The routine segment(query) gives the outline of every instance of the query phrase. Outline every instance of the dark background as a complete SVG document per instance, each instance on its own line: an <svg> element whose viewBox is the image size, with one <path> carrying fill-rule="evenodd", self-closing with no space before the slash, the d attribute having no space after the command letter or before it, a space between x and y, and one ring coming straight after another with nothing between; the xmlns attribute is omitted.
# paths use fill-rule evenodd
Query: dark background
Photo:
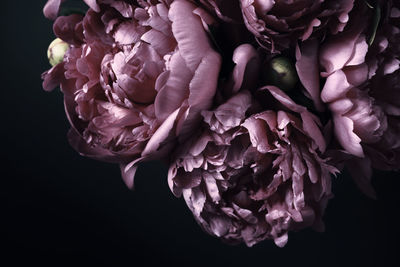
<svg viewBox="0 0 400 267"><path fill-rule="evenodd" d="M68 144L66 134L69 127L63 110L62 95L58 90L48 94L42 90L40 74L49 68L46 55L47 46L54 37L52 33L52 22L45 19L41 12L46 0L24 1L2 1L1 20L1 106L4 110L1 117L1 180L0 239L4 246L0 251L0 266L43 266L49 264L53 266L148 266L152 265L167 266L274 266L378 266L399 266L399 230L400 178L398 173L375 173L373 181L379 200L372 200L361 194L350 179L344 175L334 179L334 192L336 196L330 203L325 215L326 233L318 233L308 230L290 234L288 244L283 248L276 247L272 241L265 241L251 248L241 245L231 247L204 233L196 223L182 199L175 199L169 190L166 180L166 166L154 163L143 164L138 171L135 191L128 190L123 183L117 166L99 162L79 156Z"/></svg>

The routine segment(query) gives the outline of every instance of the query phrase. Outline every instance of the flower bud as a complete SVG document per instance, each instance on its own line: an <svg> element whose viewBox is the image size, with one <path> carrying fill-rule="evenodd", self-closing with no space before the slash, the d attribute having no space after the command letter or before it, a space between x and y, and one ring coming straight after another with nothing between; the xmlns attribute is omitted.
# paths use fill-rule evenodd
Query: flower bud
<svg viewBox="0 0 400 267"><path fill-rule="evenodd" d="M279 56L274 58L267 64L265 72L265 80L269 85L273 85L278 87L282 90L287 91L293 89L298 81L297 73L293 63L289 59L285 57Z"/></svg>
<svg viewBox="0 0 400 267"><path fill-rule="evenodd" d="M59 38L57 38L51 42L48 48L47 53L48 58L51 65L54 66L62 62L65 54L69 47L69 45L65 42Z"/></svg>

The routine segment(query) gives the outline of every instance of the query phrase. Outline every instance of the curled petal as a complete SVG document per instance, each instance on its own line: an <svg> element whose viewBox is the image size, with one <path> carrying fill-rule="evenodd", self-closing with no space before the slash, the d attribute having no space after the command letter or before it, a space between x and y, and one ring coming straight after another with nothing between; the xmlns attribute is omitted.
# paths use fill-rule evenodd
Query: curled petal
<svg viewBox="0 0 400 267"><path fill-rule="evenodd" d="M42 87L43 85L44 90L49 91L51 91L59 85L64 78L64 63L56 64L53 68L48 71L47 71L42 74L43 83Z"/></svg>
<svg viewBox="0 0 400 267"><path fill-rule="evenodd" d="M55 20L57 17L61 3L65 1L66 0L48 0L45 6L44 7L43 12L46 18L47 17L49 19Z"/></svg>
<svg viewBox="0 0 400 267"><path fill-rule="evenodd" d="M233 54L233 61L236 65L234 69L232 74L232 78L234 83L232 93L238 92L240 88L251 90L253 86L251 85L258 77L258 70L260 65L260 61L259 56L255 49L251 45L247 44L243 44L236 48Z"/></svg>
<svg viewBox="0 0 400 267"><path fill-rule="evenodd" d="M341 145L349 152L354 155L360 157L364 157L364 153L361 144L360 145L361 140L354 132L354 125L352 120L347 117L343 116L335 116L334 119L335 129L335 133L336 137Z"/></svg>
<svg viewBox="0 0 400 267"><path fill-rule="evenodd" d="M85 3L92 9L97 12L100 12L100 7L97 2L97 0L84 0Z"/></svg>
<svg viewBox="0 0 400 267"><path fill-rule="evenodd" d="M321 100L320 93L320 86L318 62L318 40L309 40L301 45L297 45L296 52L296 67L297 73L301 82L311 97L317 110L322 112L324 109L323 104Z"/></svg>

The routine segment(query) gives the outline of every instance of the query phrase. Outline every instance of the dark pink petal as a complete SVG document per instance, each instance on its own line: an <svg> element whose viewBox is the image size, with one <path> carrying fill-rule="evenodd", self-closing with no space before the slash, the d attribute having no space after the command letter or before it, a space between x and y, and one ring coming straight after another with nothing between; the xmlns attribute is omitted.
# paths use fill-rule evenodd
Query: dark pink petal
<svg viewBox="0 0 400 267"><path fill-rule="evenodd" d="M266 89L281 103L289 109L295 112L300 114L303 121L303 129L312 137L316 144L319 148L321 152L325 151L326 146L325 140L319 128L320 122L318 118L307 110L306 108L297 104L288 96L284 92L278 88L274 86L266 86L260 90Z"/></svg>
<svg viewBox="0 0 400 267"><path fill-rule="evenodd" d="M64 63L56 64L53 68L48 71L44 72L42 75L43 83L42 85L45 91L51 91L58 86L64 78L64 71L65 71L64 67Z"/></svg>
<svg viewBox="0 0 400 267"><path fill-rule="evenodd" d="M57 18L53 25L53 30L57 37L70 44L77 45L78 45L82 44L83 40L83 35L82 31L79 30L79 24L81 23L83 18L82 15L76 14L71 14L73 15L65 16L61 16Z"/></svg>
<svg viewBox="0 0 400 267"><path fill-rule="evenodd" d="M136 163L138 162L135 162L135 164L129 166L126 164L121 163L120 165L121 175L123 180L128 188L132 190L134 189L134 180L135 174L137 170L138 165Z"/></svg>
<svg viewBox="0 0 400 267"><path fill-rule="evenodd" d="M84 0L85 3L92 9L97 12L100 12L100 8L97 2L97 0Z"/></svg>
<svg viewBox="0 0 400 267"><path fill-rule="evenodd" d="M194 187L193 189L184 189L183 191L183 195L189 207L196 216L199 216L203 209L206 201L206 196L202 189L198 187Z"/></svg>
<svg viewBox="0 0 400 267"><path fill-rule="evenodd" d="M250 139L253 146L254 147L261 153L266 153L271 150L271 145L270 147L269 142L273 142L273 140L269 141L268 136L266 130L265 132L266 126L265 122L262 121L264 120L256 119L257 117L252 117L248 119L242 125L248 130ZM258 116L259 119L265 116L273 116L272 120L276 121L276 114L272 112L265 112L261 115L263 116Z"/></svg>
<svg viewBox="0 0 400 267"><path fill-rule="evenodd" d="M232 97L225 103L219 106L216 110L212 111L202 111L201 113L206 123L209 124L210 129L214 131L222 134L222 133L240 125L245 118L246 111L249 109L252 103L252 99L251 94L247 91L243 91Z"/></svg>
<svg viewBox="0 0 400 267"><path fill-rule="evenodd" d="M307 41L296 47L296 67L297 73L301 82L311 97L317 110L321 112L324 110L323 104L320 97L320 85L318 61L318 53L319 43L316 39Z"/></svg>
<svg viewBox="0 0 400 267"><path fill-rule="evenodd" d="M236 93L241 89L253 90L256 82L258 78L258 70L260 65L260 61L259 56L256 50L251 45L247 44L243 44L236 48L233 54L232 60L236 65L232 73L232 77L233 83L232 93Z"/></svg>

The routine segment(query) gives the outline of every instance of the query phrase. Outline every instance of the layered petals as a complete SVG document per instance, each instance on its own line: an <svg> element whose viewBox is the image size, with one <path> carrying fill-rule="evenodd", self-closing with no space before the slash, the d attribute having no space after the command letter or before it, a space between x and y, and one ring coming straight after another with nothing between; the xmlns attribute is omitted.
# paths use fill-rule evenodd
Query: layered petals
<svg viewBox="0 0 400 267"><path fill-rule="evenodd" d="M138 163L143 160L160 158L172 148L178 137L184 140L183 134L189 135L195 129L200 117L200 111L211 107L216 90L221 62L220 56L214 50L209 40L207 24L213 23L212 17L189 1L140 1L140 3L125 1L94 0L85 2L90 8L84 16L74 14L57 18L54 27L55 34L70 45L63 62L43 74L44 88L50 90L60 84L66 100L66 111L72 125L71 144L83 155L102 160L120 163L124 179L131 188L133 184L133 175ZM49 1L44 9L51 18L60 6L61 1ZM183 18L185 27L181 27Z"/></svg>
<svg viewBox="0 0 400 267"><path fill-rule="evenodd" d="M398 82L400 78L400 54L398 49L399 31L396 12L398 4L390 2L382 9L383 14L391 14L387 16L382 15L383 19L374 39L367 38L369 32L362 25L356 23L342 33L328 39L321 49L320 63L324 70L321 75L327 77L326 81L321 93L321 98L328 106L332 114L336 139L345 151L355 157L352 161L364 167L363 175L354 174L357 183L368 195L373 195L367 185L372 175L371 166L379 169L388 170L399 169L400 159L399 141L394 136L394 132L398 131L400 125L397 111L400 107Z"/></svg>
<svg viewBox="0 0 400 267"><path fill-rule="evenodd" d="M341 32L348 22L349 17L348 15L353 8L354 1L343 0L337 1L324 0L322 1L286 1L278 0L274 1L258 0L240 0L244 21L247 27L255 36L261 45L273 53L277 53L289 47L293 47L297 40L305 41L310 38L323 35L327 32L334 34Z"/></svg>
<svg viewBox="0 0 400 267"><path fill-rule="evenodd" d="M183 196L194 217L205 231L230 243L245 242L249 247L265 239L273 239L278 246L283 247L288 239L288 231L295 230L310 226L322 230L321 216L331 195L331 174L336 173L336 168L330 165L322 157L315 139L307 133L306 124L313 122L304 122L298 111L305 113L308 112L291 102L290 98L276 88L271 88L274 97L288 107L288 111L280 110L268 110L248 116L254 101L249 92L245 91L240 92L212 111L203 112L204 130L193 137L178 149L177 155L170 167L168 177L169 186L176 196Z"/></svg>

